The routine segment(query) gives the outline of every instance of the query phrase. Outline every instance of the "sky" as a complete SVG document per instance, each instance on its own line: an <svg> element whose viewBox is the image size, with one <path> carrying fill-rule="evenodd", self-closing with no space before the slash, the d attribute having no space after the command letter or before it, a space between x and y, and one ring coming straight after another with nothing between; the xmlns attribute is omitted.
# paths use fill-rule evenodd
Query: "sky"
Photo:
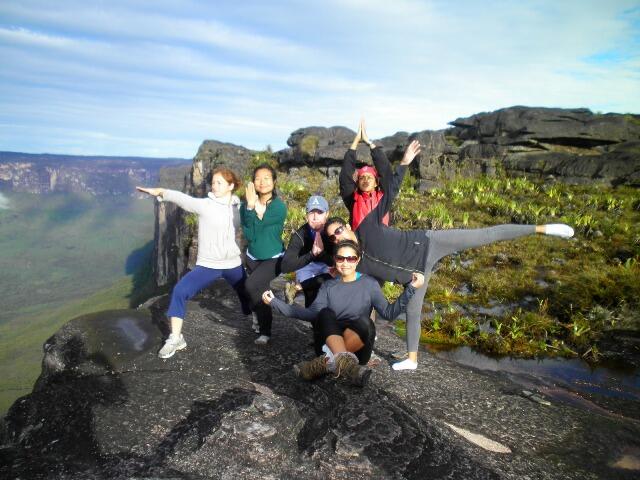
<svg viewBox="0 0 640 480"><path fill-rule="evenodd" d="M304 1L36 0L1 0L0 5L0 150L21 152L193 158L203 139L215 139L255 149L283 149L291 132L302 127L343 125L355 130L361 116L365 117L370 138L380 138L397 132L444 128L456 118L515 105L573 108L586 107L595 112L640 113L640 1L596 0L485 1L341 0Z"/></svg>

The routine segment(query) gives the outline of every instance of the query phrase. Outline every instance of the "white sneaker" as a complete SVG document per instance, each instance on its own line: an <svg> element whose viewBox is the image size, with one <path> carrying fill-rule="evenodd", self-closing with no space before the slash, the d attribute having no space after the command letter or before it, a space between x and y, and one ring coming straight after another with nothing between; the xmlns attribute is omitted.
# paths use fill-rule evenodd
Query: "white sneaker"
<svg viewBox="0 0 640 480"><path fill-rule="evenodd" d="M265 335L261 335L253 342L257 345L266 345L269 343L270 339L270 337Z"/></svg>
<svg viewBox="0 0 640 480"><path fill-rule="evenodd" d="M187 347L187 345L182 334L178 336L171 333L165 342L163 347L159 350L158 354L159 358L163 358L164 359L172 357L176 351L181 350Z"/></svg>
<svg viewBox="0 0 640 480"><path fill-rule="evenodd" d="M573 228L565 224L546 224L545 227L545 235L557 236L563 238L570 238L574 236L574 232Z"/></svg>
<svg viewBox="0 0 640 480"><path fill-rule="evenodd" d="M259 324L256 313L254 312L251 313L252 321L252 329L253 329L255 333L260 333L260 329Z"/></svg>
<svg viewBox="0 0 640 480"><path fill-rule="evenodd" d="M415 370L417 367L417 363L407 358L407 359L404 360L400 362L395 363L392 365L392 369L396 371L409 370Z"/></svg>

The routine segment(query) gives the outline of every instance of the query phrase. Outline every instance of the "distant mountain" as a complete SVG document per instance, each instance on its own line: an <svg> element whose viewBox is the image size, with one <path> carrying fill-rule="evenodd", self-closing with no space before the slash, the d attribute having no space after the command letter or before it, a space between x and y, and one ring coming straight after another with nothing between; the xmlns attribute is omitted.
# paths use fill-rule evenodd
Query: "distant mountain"
<svg viewBox="0 0 640 480"><path fill-rule="evenodd" d="M94 195L110 195L133 194L133 188L136 184L153 185L158 182L160 168L165 167L172 167L191 164L191 160L178 158L117 157L101 156L83 156L48 154L34 154L15 152L0 152L0 190L42 194L54 192L85 192Z"/></svg>

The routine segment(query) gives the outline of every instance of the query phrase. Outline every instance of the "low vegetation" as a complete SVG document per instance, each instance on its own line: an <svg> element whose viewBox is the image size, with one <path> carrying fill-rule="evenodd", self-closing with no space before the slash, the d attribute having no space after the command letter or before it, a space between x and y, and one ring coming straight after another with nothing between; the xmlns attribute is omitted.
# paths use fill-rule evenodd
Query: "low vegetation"
<svg viewBox="0 0 640 480"><path fill-rule="evenodd" d="M535 224L566 223L576 228L576 237L570 240L537 236L486 246L449 257L440 262L432 276L423 314L422 338L424 342L472 346L488 353L529 357L543 355L580 356L591 362L601 361L599 339L613 329L640 330L640 196L637 189L626 187L613 188L600 185L570 185L554 182L538 182L523 178L509 178L500 173L497 177L465 178L456 179L428 192L419 192L413 187L417 182L408 175L392 212L393 226L403 229L477 228L503 223ZM285 236L304 222L304 202L309 195L320 192L330 200L333 215L347 216L338 194L337 182L328 180L318 171L301 169L293 175L279 174L279 190L289 207ZM384 291L391 300L402 292L402 286L387 284Z"/></svg>

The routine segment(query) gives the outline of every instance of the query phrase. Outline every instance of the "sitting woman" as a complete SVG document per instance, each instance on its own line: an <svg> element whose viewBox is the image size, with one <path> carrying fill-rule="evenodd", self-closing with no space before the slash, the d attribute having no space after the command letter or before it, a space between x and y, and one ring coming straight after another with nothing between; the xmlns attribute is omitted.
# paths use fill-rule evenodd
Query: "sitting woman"
<svg viewBox="0 0 640 480"><path fill-rule="evenodd" d="M232 193L240 186L240 182L234 172L226 168L217 168L212 175L211 191L206 198L195 198L178 191L161 188L151 188L135 187L140 191L156 197L160 200L173 202L185 210L198 215L198 249L196 267L184 276L174 287L167 315L170 319L171 333L157 355L161 358L168 358L174 355L176 351L184 349L187 345L181 332L187 301L219 278L224 278L236 291L240 299L242 311L247 315L250 311L245 299L244 291L245 273L241 263L240 249L236 241L236 233L240 226L240 200Z"/></svg>
<svg viewBox="0 0 640 480"><path fill-rule="evenodd" d="M290 305L275 297L271 291L264 292L262 300L283 315L310 321L314 326L314 341L326 354L309 361L299 363L294 368L297 375L306 380L311 380L332 371L344 376L356 385L364 387L372 371L365 366L371 355L375 338L375 326L369 317L372 307L385 319L392 320L405 311L407 303L417 288L423 284L425 278L419 273L414 273L412 281L395 303L389 304L385 298L376 280L372 277L356 272L356 268L361 258L361 251L357 243L350 241L343 241L336 245L334 259L338 277L323 283L315 300L308 309L295 305Z"/></svg>

